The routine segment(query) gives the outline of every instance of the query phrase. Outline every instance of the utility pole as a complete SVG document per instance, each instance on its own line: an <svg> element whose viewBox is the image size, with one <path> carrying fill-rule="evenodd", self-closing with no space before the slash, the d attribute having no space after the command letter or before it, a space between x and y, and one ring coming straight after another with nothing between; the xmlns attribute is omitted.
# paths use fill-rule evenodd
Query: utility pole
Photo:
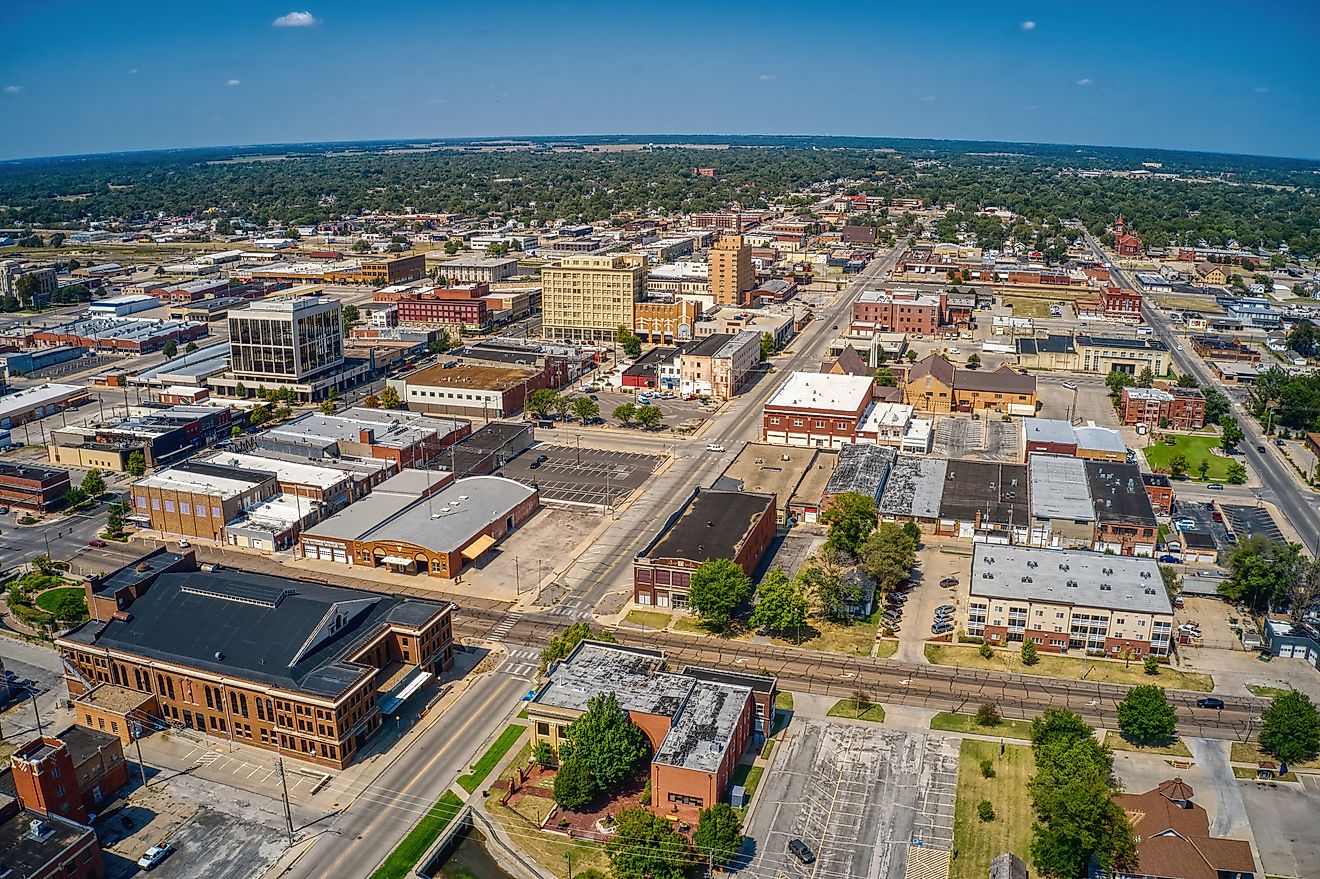
<svg viewBox="0 0 1320 879"><path fill-rule="evenodd" d="M30 689L29 692L35 715L38 734L40 738L43 734L43 727L39 712L39 708L35 690Z"/></svg>
<svg viewBox="0 0 1320 879"><path fill-rule="evenodd" d="M282 797L286 822L286 830L289 844L293 845L293 828L286 780L281 757L277 757L277 771L280 778L282 791Z"/></svg>
<svg viewBox="0 0 1320 879"><path fill-rule="evenodd" d="M141 731L133 734L130 726L130 732L133 736L137 752L139 766L142 782L144 788L148 787L148 781L145 769L145 765L142 754L140 745Z"/></svg>

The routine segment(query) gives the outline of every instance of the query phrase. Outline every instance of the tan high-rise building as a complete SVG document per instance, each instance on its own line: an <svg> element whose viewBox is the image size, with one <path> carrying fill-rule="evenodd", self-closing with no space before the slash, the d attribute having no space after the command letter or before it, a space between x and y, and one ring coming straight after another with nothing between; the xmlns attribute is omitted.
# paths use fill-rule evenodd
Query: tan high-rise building
<svg viewBox="0 0 1320 879"><path fill-rule="evenodd" d="M751 249L742 235L722 235L709 251L709 263L710 289L716 304L744 304L747 293L755 287L756 278L751 259Z"/></svg>
<svg viewBox="0 0 1320 879"><path fill-rule="evenodd" d="M543 334L546 338L599 341L611 341L619 325L633 328L635 320L635 303L644 295L647 271L645 257L637 254L571 256L563 258L559 263L542 269Z"/></svg>

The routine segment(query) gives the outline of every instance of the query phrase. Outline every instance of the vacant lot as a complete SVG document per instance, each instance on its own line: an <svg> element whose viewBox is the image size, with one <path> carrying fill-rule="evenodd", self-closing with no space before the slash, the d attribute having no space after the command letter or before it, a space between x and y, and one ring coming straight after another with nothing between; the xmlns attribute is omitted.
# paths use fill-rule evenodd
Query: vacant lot
<svg viewBox="0 0 1320 879"><path fill-rule="evenodd" d="M1214 683L1209 675L1179 671L1163 665L1159 674L1153 677L1145 674L1141 662L1128 664L1119 661L1083 659L1038 653L1038 662L1032 666L1024 665L1017 650L997 649L992 657L984 659L974 647L931 644L925 647L926 658L933 664L1012 672L1018 674L1068 678L1127 685L1156 684L1168 688L1210 692Z"/></svg>
<svg viewBox="0 0 1320 879"><path fill-rule="evenodd" d="M954 828L954 856L950 864L949 879L982 879L989 874L990 859L1004 852L1012 852L1026 858L1030 843L1030 832L1033 819L1031 802L1027 792L1027 782L1034 771L1034 760L1029 746L1009 744L1001 745L996 742L965 740L961 743ZM988 799L996 815L992 821L982 821L977 813L977 803ZM981 760L992 761L995 777L985 779L980 768Z"/></svg>
<svg viewBox="0 0 1320 879"><path fill-rule="evenodd" d="M931 720L930 727L934 730L982 735L1025 740L1030 740L1032 724L1030 721L1011 719L1001 719L999 723L992 726L979 725L973 715L944 712L938 712Z"/></svg>
<svg viewBox="0 0 1320 879"><path fill-rule="evenodd" d="M1201 461L1209 462L1205 478L1209 481L1222 481L1227 478L1228 468L1233 459L1227 456L1212 453L1210 449L1218 447L1220 441L1218 436L1205 434L1183 435L1166 434L1166 441L1148 446L1145 450L1147 461L1154 470L1170 470L1172 460L1179 455L1185 457L1187 464L1186 473L1190 478L1199 479ZM1169 438L1175 442L1171 446L1168 442Z"/></svg>

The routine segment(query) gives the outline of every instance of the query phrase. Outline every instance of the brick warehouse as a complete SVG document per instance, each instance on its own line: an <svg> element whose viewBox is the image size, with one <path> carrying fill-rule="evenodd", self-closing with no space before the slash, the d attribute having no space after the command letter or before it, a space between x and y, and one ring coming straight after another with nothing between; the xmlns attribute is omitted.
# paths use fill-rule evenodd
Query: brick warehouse
<svg viewBox="0 0 1320 879"><path fill-rule="evenodd" d="M381 726L382 717L429 679L452 665L451 606L241 572L173 571L137 586L137 598L106 621L89 621L57 638L70 694L76 698L104 683L155 696L161 719L327 767L343 769Z"/></svg>

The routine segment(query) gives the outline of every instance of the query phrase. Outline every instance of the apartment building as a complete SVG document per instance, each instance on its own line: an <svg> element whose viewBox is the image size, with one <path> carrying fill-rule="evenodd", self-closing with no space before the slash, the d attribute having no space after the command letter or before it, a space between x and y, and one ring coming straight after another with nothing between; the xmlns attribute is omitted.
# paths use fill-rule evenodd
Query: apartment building
<svg viewBox="0 0 1320 879"><path fill-rule="evenodd" d="M382 724L427 678L452 666L451 606L238 571L207 573L193 570L163 573L123 612L104 622L90 621L57 638L69 691L75 698L103 683L154 696L160 716L171 723L337 770L349 765Z"/></svg>
<svg viewBox="0 0 1320 879"><path fill-rule="evenodd" d="M43 735L21 744L0 776L0 789L11 788L28 808L83 823L129 782L129 773L120 738L116 735L80 726L72 726L54 735Z"/></svg>
<svg viewBox="0 0 1320 879"><path fill-rule="evenodd" d="M1046 549L978 543L974 545L969 599L964 625L966 632L993 646L1011 646L1029 639L1039 650L1056 653L1078 652L1115 657L1128 654L1134 657L1168 655L1172 638L1173 610L1154 559L1125 557L1087 551Z"/></svg>
<svg viewBox="0 0 1320 879"><path fill-rule="evenodd" d="M755 571L774 537L776 521L776 500L775 495L696 488L667 520L656 535L634 559L634 601L641 606L686 608L691 574L707 559L729 559L738 563L749 576Z"/></svg>
<svg viewBox="0 0 1320 879"><path fill-rule="evenodd" d="M898 332L916 335L933 335L943 322L944 304L943 294L936 296L924 294L914 290L869 290L864 292L853 302L850 333L854 336L868 338L879 332Z"/></svg>
<svg viewBox="0 0 1320 879"><path fill-rule="evenodd" d="M1204 426L1206 401L1204 395L1199 388L1183 388L1174 386L1167 389L1130 387L1123 389L1120 401L1120 415L1124 424L1143 424L1150 428L1164 427L1186 431L1196 431Z"/></svg>
<svg viewBox="0 0 1320 879"><path fill-rule="evenodd" d="M751 247L742 235L722 235L709 250L709 278L710 290L716 305L741 305L746 303L747 295L756 285L756 277L751 258Z"/></svg>
<svg viewBox="0 0 1320 879"><path fill-rule="evenodd" d="M274 472L189 461L158 471L137 481L131 486L132 510L129 519L161 533L219 541L223 539L225 524L241 516L246 510L280 494L278 479Z"/></svg>
<svg viewBox="0 0 1320 879"><path fill-rule="evenodd" d="M859 424L872 401L874 383L871 377L820 373L795 372L788 377L763 406L763 442L776 445L809 446L836 449L856 441Z"/></svg>
<svg viewBox="0 0 1320 879"><path fill-rule="evenodd" d="M760 333L745 330L735 335L714 334L682 348L678 354L680 383L679 388L681 393L727 400L735 395L760 364Z"/></svg>
<svg viewBox="0 0 1320 879"><path fill-rule="evenodd" d="M644 256L636 254L566 256L556 264L542 268L543 335L547 338L611 343L619 326L635 327L636 304L644 295L647 270Z"/></svg>

